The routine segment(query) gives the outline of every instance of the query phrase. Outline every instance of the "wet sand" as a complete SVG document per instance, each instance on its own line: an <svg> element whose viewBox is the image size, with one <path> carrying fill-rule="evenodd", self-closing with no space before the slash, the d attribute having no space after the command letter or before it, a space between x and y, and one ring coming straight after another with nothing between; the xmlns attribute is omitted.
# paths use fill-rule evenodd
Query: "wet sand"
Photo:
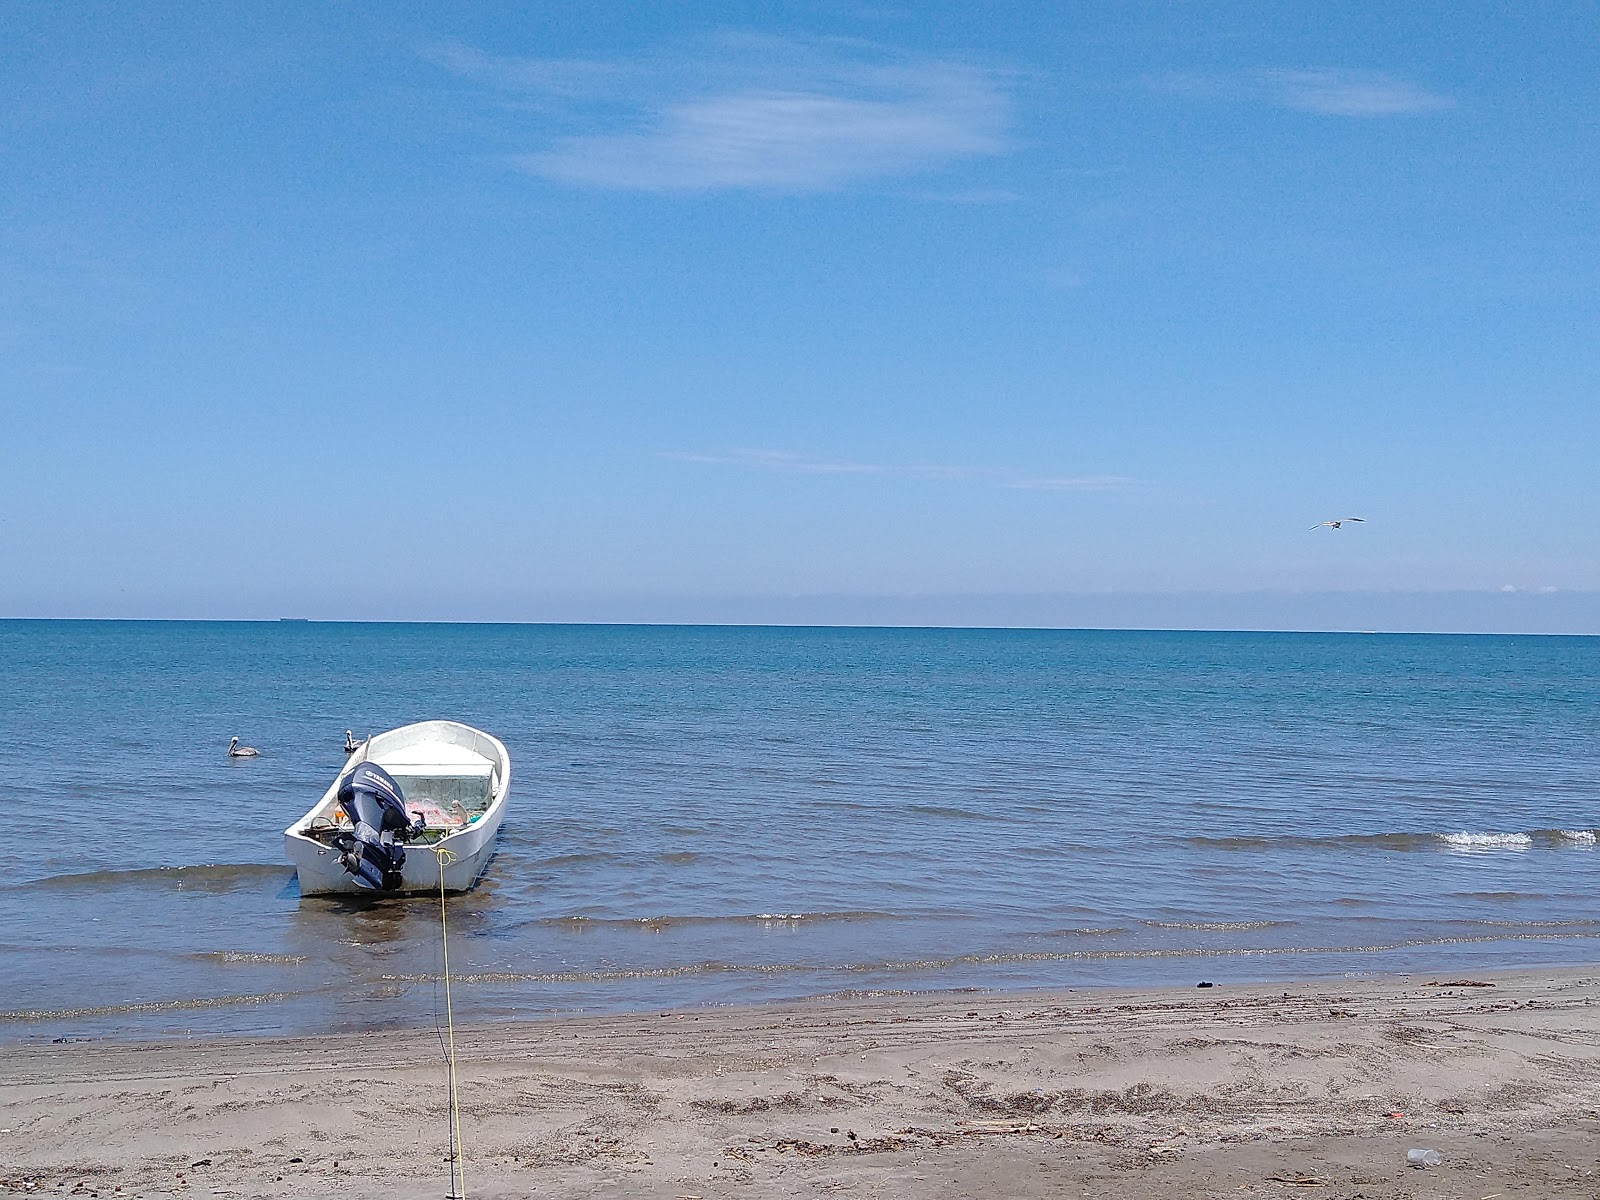
<svg viewBox="0 0 1600 1200"><path fill-rule="evenodd" d="M1600 1197L1600 969L1486 975L1398 980L1016 995L892 996L762 1007L555 1020L458 1028L467 1196L660 1197L1223 1197L1296 1195L1371 1200L1404 1197ZM448 1194L446 1072L433 1028L342 1037L9 1047L0 1052L0 1193L114 1196L441 1198ZM1405 1163L1410 1147L1439 1149L1442 1165L1418 1171Z"/></svg>

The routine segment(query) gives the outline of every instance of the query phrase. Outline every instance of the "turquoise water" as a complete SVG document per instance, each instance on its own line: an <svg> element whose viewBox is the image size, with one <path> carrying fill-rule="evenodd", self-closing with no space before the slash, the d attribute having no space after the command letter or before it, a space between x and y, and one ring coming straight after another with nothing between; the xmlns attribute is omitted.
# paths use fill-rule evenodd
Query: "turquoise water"
<svg viewBox="0 0 1600 1200"><path fill-rule="evenodd" d="M8 829L0 888L0 1040L283 1032L429 1023L439 1001L437 904L300 898L280 832L321 794L343 761L342 738L437 716L465 721L499 735L514 759L511 808L485 884L450 908L458 1017L469 1020L886 991L1244 980L1600 961L1600 638L647 627L0 621L0 771ZM225 757L230 735L262 749L255 761Z"/></svg>

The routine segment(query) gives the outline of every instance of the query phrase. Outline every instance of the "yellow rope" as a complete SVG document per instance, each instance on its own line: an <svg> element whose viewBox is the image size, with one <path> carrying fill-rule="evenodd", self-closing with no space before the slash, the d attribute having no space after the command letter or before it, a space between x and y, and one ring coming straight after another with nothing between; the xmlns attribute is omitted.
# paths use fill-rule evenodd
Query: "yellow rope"
<svg viewBox="0 0 1600 1200"><path fill-rule="evenodd" d="M449 1110L451 1147L451 1200L466 1200L463 1154L460 1124L460 1111L453 1029L453 1011L448 946L448 928L446 914L445 869L448 864L457 860L457 855L441 847L429 847L438 859L440 874L440 893L441 927L447 1022L447 1048Z"/></svg>

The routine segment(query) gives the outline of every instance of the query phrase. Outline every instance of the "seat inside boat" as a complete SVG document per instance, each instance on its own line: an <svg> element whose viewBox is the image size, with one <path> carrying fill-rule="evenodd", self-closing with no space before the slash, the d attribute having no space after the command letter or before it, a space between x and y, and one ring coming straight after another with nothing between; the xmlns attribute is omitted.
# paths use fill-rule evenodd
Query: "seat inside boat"
<svg viewBox="0 0 1600 1200"><path fill-rule="evenodd" d="M472 823L487 810L498 782L494 763L464 746L439 742L426 742L377 755L371 760L385 769L401 789L407 812L422 818L424 827L417 841L435 841ZM349 825L347 816L336 808L327 832ZM324 828L313 828L313 835L324 832Z"/></svg>
<svg viewBox="0 0 1600 1200"><path fill-rule="evenodd" d="M481 774L426 774L392 769L391 773L401 788L408 811L420 812L430 824L463 824L487 808L491 794L491 771L486 767Z"/></svg>

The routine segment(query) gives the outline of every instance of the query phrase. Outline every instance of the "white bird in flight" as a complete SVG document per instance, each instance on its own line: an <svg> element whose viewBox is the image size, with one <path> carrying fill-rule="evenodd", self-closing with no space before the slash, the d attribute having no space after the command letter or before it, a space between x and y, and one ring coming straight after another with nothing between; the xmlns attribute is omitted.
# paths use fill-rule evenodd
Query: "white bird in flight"
<svg viewBox="0 0 1600 1200"><path fill-rule="evenodd" d="M1364 519L1356 517L1346 517L1346 518L1324 521L1311 527L1311 531L1322 528L1338 529L1346 522L1364 523Z"/></svg>

